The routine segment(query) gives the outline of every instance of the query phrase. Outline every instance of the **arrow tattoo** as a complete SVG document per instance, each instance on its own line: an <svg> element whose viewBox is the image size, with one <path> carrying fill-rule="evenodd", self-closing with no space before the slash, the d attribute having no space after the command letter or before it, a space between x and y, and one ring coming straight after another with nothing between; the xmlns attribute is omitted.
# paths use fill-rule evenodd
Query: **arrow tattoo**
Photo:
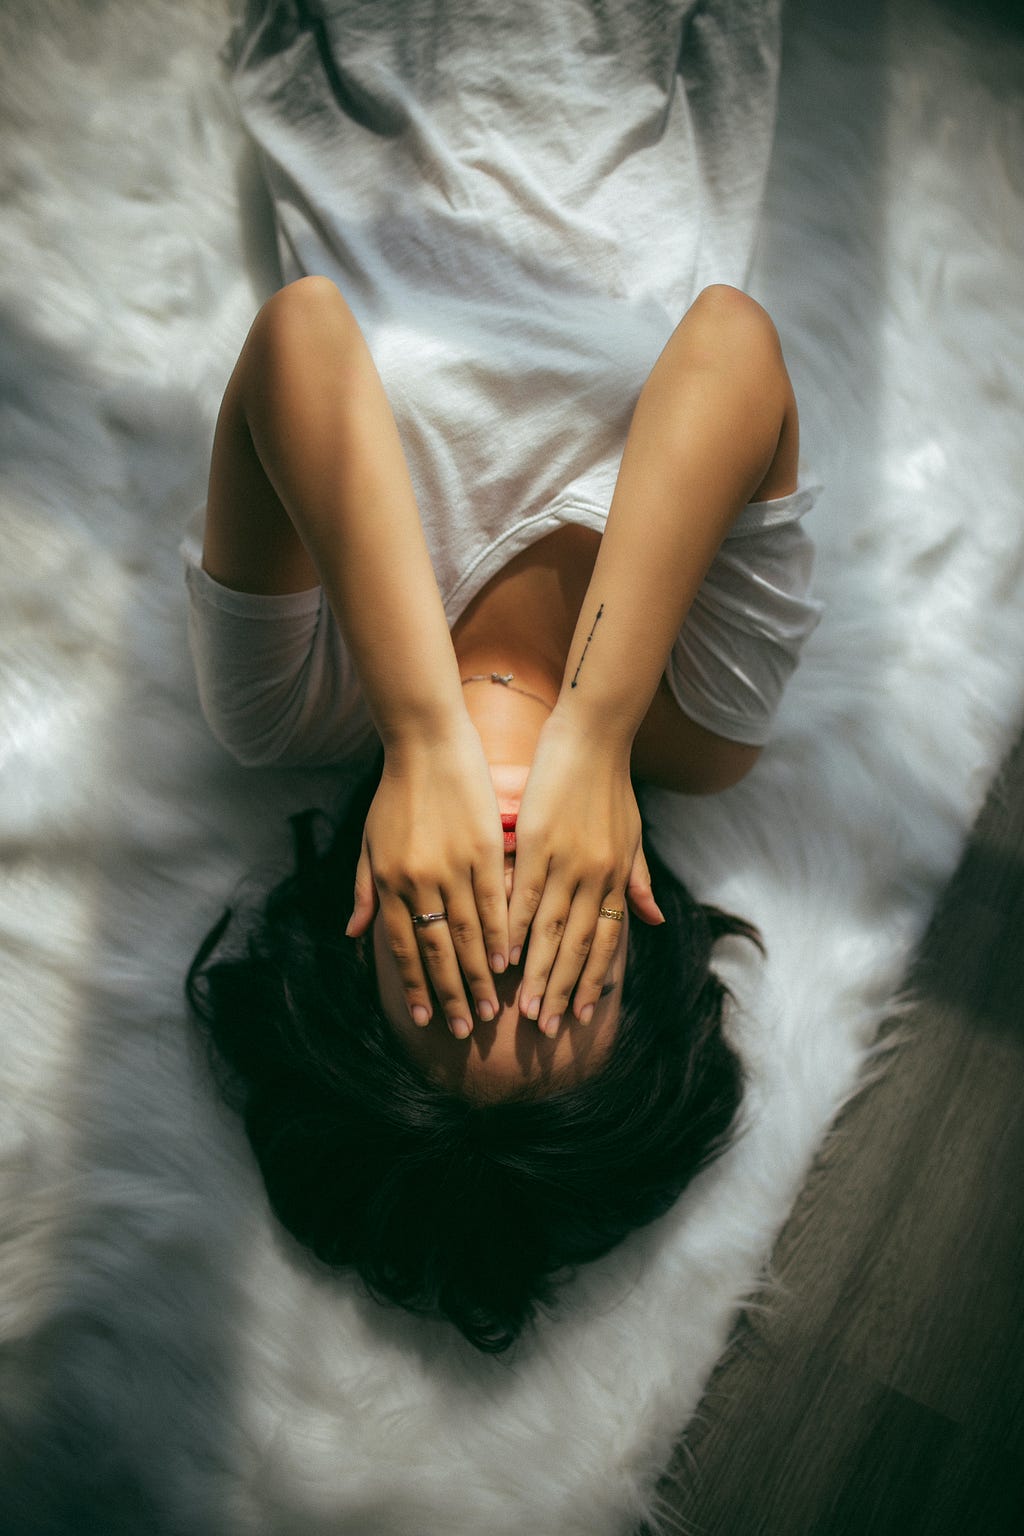
<svg viewBox="0 0 1024 1536"><path fill-rule="evenodd" d="M590 632L588 636L581 656L570 685L573 690L577 687L577 680L598 623L602 615L604 605L602 601L597 612Z"/></svg>

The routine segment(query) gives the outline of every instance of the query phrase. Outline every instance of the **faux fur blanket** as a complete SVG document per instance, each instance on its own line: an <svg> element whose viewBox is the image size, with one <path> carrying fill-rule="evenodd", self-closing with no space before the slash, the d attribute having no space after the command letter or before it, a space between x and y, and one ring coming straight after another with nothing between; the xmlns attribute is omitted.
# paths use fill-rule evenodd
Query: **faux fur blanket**
<svg viewBox="0 0 1024 1536"><path fill-rule="evenodd" d="M800 0L789 7L778 142L755 288L779 323L803 408L805 451L827 488L813 519L826 616L789 691L775 741L749 780L715 801L651 800L662 848L699 893L755 920L768 941L767 965L738 951L724 960L739 1001L731 1024L751 1075L742 1136L663 1220L578 1276L558 1313L501 1360L479 1358L449 1330L370 1303L351 1280L320 1274L274 1225L240 1127L217 1103L184 1016L180 977L197 940L242 871L282 860L288 811L331 795L330 778L241 771L213 745L199 717L186 652L178 538L189 509L202 500L215 406L252 314L272 283L266 215L215 56L227 26L220 2L19 0L0 14L2 116L3 542L0 564L2 1042L0 1076L0 1528L14 1536L126 1532L181 1536L624 1536L652 1507L654 1486L836 1110L855 1089L937 896L1022 717L1024 202L1021 43L944 2Z"/></svg>

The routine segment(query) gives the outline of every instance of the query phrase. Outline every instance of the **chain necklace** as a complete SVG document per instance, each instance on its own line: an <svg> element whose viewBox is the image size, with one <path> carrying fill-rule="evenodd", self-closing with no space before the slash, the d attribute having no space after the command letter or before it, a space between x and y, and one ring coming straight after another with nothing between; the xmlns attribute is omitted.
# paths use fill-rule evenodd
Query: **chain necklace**
<svg viewBox="0 0 1024 1536"><path fill-rule="evenodd" d="M502 686L541 703L549 711L553 710L554 706L537 694L514 684L515 673L504 673L492 672L488 674L476 674L459 679L463 685L480 681L486 681Z"/></svg>

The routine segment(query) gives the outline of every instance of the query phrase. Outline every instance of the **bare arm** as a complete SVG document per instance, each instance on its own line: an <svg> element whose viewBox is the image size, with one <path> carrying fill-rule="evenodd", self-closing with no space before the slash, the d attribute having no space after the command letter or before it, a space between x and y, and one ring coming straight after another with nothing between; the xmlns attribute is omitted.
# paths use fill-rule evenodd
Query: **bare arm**
<svg viewBox="0 0 1024 1536"><path fill-rule="evenodd" d="M364 932L375 914L375 891L414 1019L425 1023L432 1009L424 964L450 1023L472 1021L465 988L479 1005L498 1005L488 956L507 957L507 917L500 818L482 747L465 709L457 664L394 418L359 327L333 282L307 277L273 295L254 323L227 391L215 442L203 563L215 578L256 591L293 590L321 582L350 650L386 754L381 784L368 817L350 933ZM450 920L414 932L410 914L446 910Z"/></svg>
<svg viewBox="0 0 1024 1536"><path fill-rule="evenodd" d="M352 313L329 278L311 277L290 285L264 306L247 343L242 393L245 421L261 464L311 559L355 661L372 717L387 750L419 737L441 739L464 715L457 664L396 425L370 354ZM208 542L204 562L216 575L216 554Z"/></svg>
<svg viewBox="0 0 1024 1536"><path fill-rule="evenodd" d="M510 942L514 950L533 924L522 994L526 1011L540 999L539 1023L561 1016L578 977L574 1006L577 1018L595 1001L619 937L616 923L598 920L599 908L621 908L628 894L637 915L656 921L640 847L640 819L629 778L630 749L664 670L670 649L719 545L742 507L752 498L780 495L795 488L798 446L795 404L773 325L761 307L735 290L715 287L702 294L677 328L644 386L632 421L608 522L576 630L556 709L544 730L519 816L517 862L510 913Z"/></svg>

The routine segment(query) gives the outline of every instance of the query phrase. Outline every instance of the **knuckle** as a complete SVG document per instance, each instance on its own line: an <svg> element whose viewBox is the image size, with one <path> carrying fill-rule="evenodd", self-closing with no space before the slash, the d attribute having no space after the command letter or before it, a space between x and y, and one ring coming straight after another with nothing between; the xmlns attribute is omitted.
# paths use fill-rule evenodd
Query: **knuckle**
<svg viewBox="0 0 1024 1536"><path fill-rule="evenodd" d="M611 943L607 942L601 944L600 950L595 950L594 961L594 967L599 983L603 985L605 977L618 951L618 942Z"/></svg>
<svg viewBox="0 0 1024 1536"><path fill-rule="evenodd" d="M601 946L595 944L587 961L582 968L580 978L580 985L599 987L603 984L604 977L608 969L610 956L604 952Z"/></svg>
<svg viewBox="0 0 1024 1536"><path fill-rule="evenodd" d="M403 933L394 933L388 930L387 936L389 948L396 962L400 969L418 965L418 953L414 942Z"/></svg>
<svg viewBox="0 0 1024 1536"><path fill-rule="evenodd" d="M424 1002L427 989L424 985L424 978L418 966L398 966L398 978L402 985L402 990L410 997L422 998Z"/></svg>
<svg viewBox="0 0 1024 1536"><path fill-rule="evenodd" d="M475 968L462 970L461 977L464 991L468 991L475 998L479 999L490 998L493 993L493 984L488 975L481 970Z"/></svg>
<svg viewBox="0 0 1024 1536"><path fill-rule="evenodd" d="M423 972L416 956L416 960L401 960L396 963L400 982L404 990L408 993L425 991Z"/></svg>
<svg viewBox="0 0 1024 1536"><path fill-rule="evenodd" d="M624 891L628 883L632 865L615 860L608 865L603 874L604 890L614 896Z"/></svg>
<svg viewBox="0 0 1024 1536"><path fill-rule="evenodd" d="M589 955L593 946L593 932L577 935L571 946L571 953L581 962L585 961Z"/></svg>
<svg viewBox="0 0 1024 1536"><path fill-rule="evenodd" d="M551 1012L564 1013L568 1007L572 990L559 982L558 984L549 984L545 997L545 1012Z"/></svg>
<svg viewBox="0 0 1024 1536"><path fill-rule="evenodd" d="M465 947L473 943L476 937L476 926L466 918L458 918L449 914L448 929L452 939L457 947Z"/></svg>
<svg viewBox="0 0 1024 1536"><path fill-rule="evenodd" d="M399 896L401 882L392 866L388 863L374 861L372 868L372 879L376 884L379 891L388 895ZM371 878L371 874L368 873L367 878Z"/></svg>
<svg viewBox="0 0 1024 1536"><path fill-rule="evenodd" d="M405 862L400 876L403 887L410 896L417 890L431 883L432 873L424 860L412 859Z"/></svg>
<svg viewBox="0 0 1024 1536"><path fill-rule="evenodd" d="M460 973L465 983L472 989L483 990L489 995L493 988L489 968L483 961L483 956L474 956L470 958L460 958Z"/></svg>
<svg viewBox="0 0 1024 1536"><path fill-rule="evenodd" d="M462 988L442 979L434 984L435 994L444 1012L451 1018L457 1017L465 1012L466 1005Z"/></svg>
<svg viewBox="0 0 1024 1536"><path fill-rule="evenodd" d="M447 949L442 937L428 928L423 933L419 941L421 953L429 964L438 964L446 957Z"/></svg>
<svg viewBox="0 0 1024 1536"><path fill-rule="evenodd" d="M396 966L402 986L407 990L413 988L421 989L424 984L423 973L418 958L414 959L398 959Z"/></svg>
<svg viewBox="0 0 1024 1536"><path fill-rule="evenodd" d="M516 894L521 904L532 913L536 911L540 903L544 888L544 883L530 880L516 888Z"/></svg>

